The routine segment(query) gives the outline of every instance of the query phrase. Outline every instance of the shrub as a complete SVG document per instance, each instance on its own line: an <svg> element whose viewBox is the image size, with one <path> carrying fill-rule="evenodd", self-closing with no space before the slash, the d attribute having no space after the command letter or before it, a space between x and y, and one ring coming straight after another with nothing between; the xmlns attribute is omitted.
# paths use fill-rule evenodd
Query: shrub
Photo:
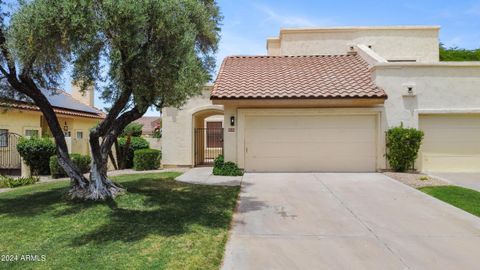
<svg viewBox="0 0 480 270"><path fill-rule="evenodd" d="M424 181L428 181L429 179L429 177L427 176L423 176L419 177L419 180Z"/></svg>
<svg viewBox="0 0 480 270"><path fill-rule="evenodd" d="M127 136L139 137L143 134L142 133L143 124L132 122L125 127L120 136L122 137Z"/></svg>
<svg viewBox="0 0 480 270"><path fill-rule="evenodd" d="M155 138L161 138L162 136L162 132L161 128L156 128L153 133L152 137Z"/></svg>
<svg viewBox="0 0 480 270"><path fill-rule="evenodd" d="M32 138L21 138L17 145L17 149L21 156L25 162L31 169L32 175L47 175L50 173L49 168L49 159L45 157L49 157L54 155L56 150L55 144L50 139L46 138L30 137Z"/></svg>
<svg viewBox="0 0 480 270"><path fill-rule="evenodd" d="M39 178L34 176L30 177L11 178L11 177L0 176L0 187L4 187L13 188L21 186L29 185L34 184L39 181Z"/></svg>
<svg viewBox="0 0 480 270"><path fill-rule="evenodd" d="M70 154L70 158L71 158L73 163L79 168L82 173L86 173L90 171L90 166L91 160L90 156L73 153L74 154ZM50 157L49 165L50 167L50 171L53 178L58 178L67 176L66 175L66 174L62 167L59 165L58 161L58 157L55 155Z"/></svg>
<svg viewBox="0 0 480 270"><path fill-rule="evenodd" d="M134 169L138 171L147 170L151 170L158 169L160 165L161 154L161 150L151 149L139 149L141 150L136 150L134 153Z"/></svg>
<svg viewBox="0 0 480 270"><path fill-rule="evenodd" d="M224 163L224 157L223 155L219 155L218 157L214 159L214 168L219 168L223 167Z"/></svg>
<svg viewBox="0 0 480 270"><path fill-rule="evenodd" d="M386 133L386 142L387 152L386 157L389 163L390 167L394 170L398 172L403 172L414 168L414 164L417 157L418 153L424 134L422 131L412 128L404 128L402 123L401 127L396 127L389 129Z"/></svg>
<svg viewBox="0 0 480 270"><path fill-rule="evenodd" d="M134 153L136 150L144 149L148 149L150 145L149 146L149 142L145 139L141 137L130 137L130 143L127 149L127 137L122 137L118 139L119 151L121 153L117 153L117 156L124 159L123 161L125 165L125 168L131 168L133 167L133 163Z"/></svg>
<svg viewBox="0 0 480 270"><path fill-rule="evenodd" d="M244 172L234 163L232 162L224 162L224 157L223 155L219 155L214 161L213 175L230 176L242 176Z"/></svg>

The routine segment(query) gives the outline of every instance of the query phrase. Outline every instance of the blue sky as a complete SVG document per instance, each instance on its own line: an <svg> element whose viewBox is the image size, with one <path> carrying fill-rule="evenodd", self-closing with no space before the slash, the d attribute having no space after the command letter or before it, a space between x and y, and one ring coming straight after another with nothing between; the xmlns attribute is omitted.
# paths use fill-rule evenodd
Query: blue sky
<svg viewBox="0 0 480 270"><path fill-rule="evenodd" d="M373 1L368 0L358 1L353 0L331 1L295 0L297 1L267 0L220 0L219 4L224 17L222 29L222 38L217 56L218 66L226 55L252 55L265 54L266 37L278 35L280 28L285 27L339 26L402 25L441 25L440 40L448 46L456 46L471 49L480 47L480 0L459 0L455 1L433 0ZM97 99L96 104L100 109L104 107L103 103ZM158 115L157 111L149 111L146 115ZM69 90L69 81L66 77L65 90Z"/></svg>

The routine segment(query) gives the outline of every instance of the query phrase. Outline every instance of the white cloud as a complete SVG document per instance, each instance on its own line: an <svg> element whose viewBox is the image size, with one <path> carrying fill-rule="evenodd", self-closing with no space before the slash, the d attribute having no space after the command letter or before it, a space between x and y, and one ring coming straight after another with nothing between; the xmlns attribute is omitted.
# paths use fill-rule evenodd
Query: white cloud
<svg viewBox="0 0 480 270"><path fill-rule="evenodd" d="M334 23L329 19L313 19L303 16L281 14L270 7L266 5L253 4L254 7L266 15L264 22L273 22L278 24L282 27L306 27L331 25Z"/></svg>

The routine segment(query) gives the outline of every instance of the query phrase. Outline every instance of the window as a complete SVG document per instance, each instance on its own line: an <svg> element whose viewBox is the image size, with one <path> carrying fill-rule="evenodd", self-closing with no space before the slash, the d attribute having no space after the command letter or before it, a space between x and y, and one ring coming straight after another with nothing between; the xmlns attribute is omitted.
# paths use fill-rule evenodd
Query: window
<svg viewBox="0 0 480 270"><path fill-rule="evenodd" d="M77 131L76 134L76 138L80 140L83 139L83 131Z"/></svg>
<svg viewBox="0 0 480 270"><path fill-rule="evenodd" d="M8 147L8 129L0 129L0 147Z"/></svg>
<svg viewBox="0 0 480 270"><path fill-rule="evenodd" d="M25 130L25 136L30 137L38 137L39 135L39 131L37 130Z"/></svg>

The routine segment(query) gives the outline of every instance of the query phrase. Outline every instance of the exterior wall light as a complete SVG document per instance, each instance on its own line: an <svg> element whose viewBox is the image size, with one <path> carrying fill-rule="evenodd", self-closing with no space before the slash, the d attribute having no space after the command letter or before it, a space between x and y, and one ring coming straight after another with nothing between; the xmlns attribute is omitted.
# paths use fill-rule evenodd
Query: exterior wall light
<svg viewBox="0 0 480 270"><path fill-rule="evenodd" d="M230 124L231 126L235 126L235 118L236 117L232 116L230 118Z"/></svg>

